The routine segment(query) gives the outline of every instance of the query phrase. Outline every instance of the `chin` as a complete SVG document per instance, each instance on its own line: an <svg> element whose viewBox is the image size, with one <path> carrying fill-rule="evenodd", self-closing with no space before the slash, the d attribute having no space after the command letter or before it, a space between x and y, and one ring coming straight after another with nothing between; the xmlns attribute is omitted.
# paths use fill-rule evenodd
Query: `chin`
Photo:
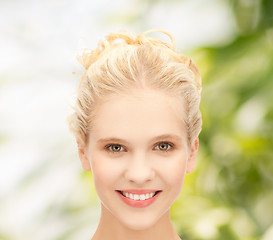
<svg viewBox="0 0 273 240"><path fill-rule="evenodd" d="M121 223L129 229L139 231L146 230L153 227L157 222L160 219L155 216L144 215L140 216L136 214L134 217L134 215L124 219L125 218L120 219Z"/></svg>

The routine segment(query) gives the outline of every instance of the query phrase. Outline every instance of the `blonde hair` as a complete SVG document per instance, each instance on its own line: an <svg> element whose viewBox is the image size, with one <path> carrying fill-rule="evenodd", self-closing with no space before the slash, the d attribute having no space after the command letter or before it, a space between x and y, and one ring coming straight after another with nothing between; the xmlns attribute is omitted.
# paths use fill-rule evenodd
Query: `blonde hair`
<svg viewBox="0 0 273 240"><path fill-rule="evenodd" d="M95 108L97 103L112 94L123 93L133 88L148 88L161 90L172 96L179 96L183 98L185 113L186 119L183 119L187 130L188 138L188 142L191 146L201 131L202 122L199 107L201 95L201 78L198 70L192 60L181 54L175 51L175 43L173 38L167 31L153 29L138 35L133 33L125 32L110 33L104 40L100 41L95 50L85 49L82 54L78 56L78 60L83 66L85 71L81 78L78 88L77 96L73 114L68 119L69 128L81 144L86 144L88 140L88 135L92 127L92 121L95 115ZM145 35L151 32L160 32L165 34L170 37L172 44L170 45L158 39L147 37Z"/></svg>

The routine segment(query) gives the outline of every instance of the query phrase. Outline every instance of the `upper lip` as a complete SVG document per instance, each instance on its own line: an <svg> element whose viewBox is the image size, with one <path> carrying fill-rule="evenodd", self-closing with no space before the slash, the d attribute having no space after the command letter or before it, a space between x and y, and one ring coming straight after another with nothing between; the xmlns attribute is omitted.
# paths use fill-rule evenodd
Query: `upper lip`
<svg viewBox="0 0 273 240"><path fill-rule="evenodd" d="M119 191L135 194L145 194L157 192L162 190L152 189L125 189L123 190L117 190Z"/></svg>

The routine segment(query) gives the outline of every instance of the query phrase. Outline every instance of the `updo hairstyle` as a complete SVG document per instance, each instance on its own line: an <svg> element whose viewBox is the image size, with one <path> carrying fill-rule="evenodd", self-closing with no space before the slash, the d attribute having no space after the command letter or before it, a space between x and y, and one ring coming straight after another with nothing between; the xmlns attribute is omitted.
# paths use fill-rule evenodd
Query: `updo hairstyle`
<svg viewBox="0 0 273 240"><path fill-rule="evenodd" d="M85 70L82 76L79 84L74 108L74 112L68 119L69 127L79 143L84 145L87 144L89 132L92 129L96 106L100 101L104 101L109 96L124 93L129 93L133 89L151 89L161 91L171 96L176 96L181 100L181 104L184 104L185 114L183 121L187 131L187 140L190 147L197 138L201 130L202 121L199 107L201 95L201 78L198 69L191 59L175 51L175 43L173 38L168 32L160 30L150 30L138 35L127 32L123 32L111 33L102 40L94 50L88 49L84 49L78 60L83 66ZM145 36L151 32L160 32L165 34L170 37L172 44L170 45L160 40Z"/></svg>

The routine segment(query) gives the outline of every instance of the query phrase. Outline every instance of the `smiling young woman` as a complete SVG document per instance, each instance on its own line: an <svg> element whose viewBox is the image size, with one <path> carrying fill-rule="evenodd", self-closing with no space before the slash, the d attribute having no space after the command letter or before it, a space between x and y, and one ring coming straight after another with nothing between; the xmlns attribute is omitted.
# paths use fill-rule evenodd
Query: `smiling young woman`
<svg viewBox="0 0 273 240"><path fill-rule="evenodd" d="M124 239L137 240L153 239L162 240L173 240L180 239L173 226L170 217L170 208L181 192L184 181L185 174L193 171L199 142L198 137L201 130L201 114L199 110L201 87L201 80L198 70L191 60L175 51L174 41L171 35L164 31L159 31L168 35L172 41L171 46L159 40L146 37L149 32L158 30L151 30L138 35L125 32L111 33L101 42L95 50L85 50L79 60L85 68L85 72L80 82L74 114L69 117L69 125L77 140L79 156L84 170L92 171L95 188L101 202L101 218L92 240L120 240Z"/></svg>

